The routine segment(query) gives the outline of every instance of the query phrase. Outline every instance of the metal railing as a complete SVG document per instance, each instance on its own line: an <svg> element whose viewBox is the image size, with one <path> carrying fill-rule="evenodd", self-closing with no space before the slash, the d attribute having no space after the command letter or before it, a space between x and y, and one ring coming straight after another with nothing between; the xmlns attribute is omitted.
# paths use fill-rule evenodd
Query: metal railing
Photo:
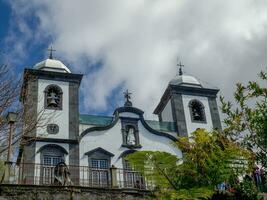
<svg viewBox="0 0 267 200"><path fill-rule="evenodd" d="M146 180L139 172L132 170L127 169L122 169L113 167L105 169L96 168L92 168L85 166L67 166L69 173L69 177L70 183L66 184L67 185L87 187L108 188L126 188L148 190L153 189L153 185L152 181ZM10 167L11 171L8 184L33 185L59 185L56 181L55 172L55 166L46 165L29 163L22 163L19 167L13 163Z"/></svg>

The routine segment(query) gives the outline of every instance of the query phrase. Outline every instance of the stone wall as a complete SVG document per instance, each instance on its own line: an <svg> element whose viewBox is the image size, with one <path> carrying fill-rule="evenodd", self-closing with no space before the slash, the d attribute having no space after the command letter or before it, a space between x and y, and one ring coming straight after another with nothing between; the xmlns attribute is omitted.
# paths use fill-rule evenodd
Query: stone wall
<svg viewBox="0 0 267 200"><path fill-rule="evenodd" d="M46 186L24 185L0 185L0 200L142 200L148 200L153 199L153 195L148 191L144 191L132 189L107 189L95 188L73 187Z"/></svg>

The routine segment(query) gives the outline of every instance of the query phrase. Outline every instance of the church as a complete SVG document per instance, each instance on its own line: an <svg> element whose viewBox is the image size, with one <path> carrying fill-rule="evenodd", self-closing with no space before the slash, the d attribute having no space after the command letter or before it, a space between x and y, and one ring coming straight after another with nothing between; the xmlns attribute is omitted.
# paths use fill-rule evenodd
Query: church
<svg viewBox="0 0 267 200"><path fill-rule="evenodd" d="M101 186L107 186L115 178L112 170L117 169L122 175L116 175L121 183L120 187L134 187L136 181L140 181L140 176L131 172L125 173L131 168L124 158L129 154L138 151L164 151L182 158L182 152L171 144L180 136L187 137L197 128L214 129L221 129L221 125L216 98L219 89L208 86L192 76L183 74L181 67L179 72L168 84L154 112L158 117L158 121L145 119L143 111L132 104L129 91L124 92L125 102L121 107L115 108L112 116L101 116L79 113L79 87L84 75L71 72L69 68L60 61L55 59L50 55L49 59L44 60L36 64L31 68L25 68L23 78L23 85L21 93L21 100L28 115L36 125L30 132L26 132L23 136L28 141L25 145L21 145L17 161L22 167L20 174L21 178L25 183L44 184L49 184L53 182L54 166L63 161L69 168L71 179L73 183L84 186L96 185ZM26 121L24 126L29 126Z"/></svg>

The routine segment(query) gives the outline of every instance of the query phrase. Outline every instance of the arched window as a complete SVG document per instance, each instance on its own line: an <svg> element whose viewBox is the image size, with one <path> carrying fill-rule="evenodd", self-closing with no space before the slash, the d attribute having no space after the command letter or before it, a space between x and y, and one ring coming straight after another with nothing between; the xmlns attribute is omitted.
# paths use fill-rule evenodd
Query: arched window
<svg viewBox="0 0 267 200"><path fill-rule="evenodd" d="M40 153L40 159L41 163L40 168L40 183L45 184L52 184L54 180L54 169L57 164L61 162L65 162L65 157L68 153L64 148L58 145L53 144L50 144L43 146L39 149L37 153L41 152Z"/></svg>
<svg viewBox="0 0 267 200"><path fill-rule="evenodd" d="M45 108L48 109L62 109L62 95L63 93L60 87L56 85L48 85L45 90L44 92L45 94Z"/></svg>
<svg viewBox="0 0 267 200"><path fill-rule="evenodd" d="M200 101L196 100L192 100L189 102L189 106L191 118L192 122L195 122L206 123L205 110L203 105Z"/></svg>
<svg viewBox="0 0 267 200"><path fill-rule="evenodd" d="M45 165L49 165L52 166L56 165L60 162L64 162L65 160L65 155L69 154L68 153L64 148L58 145L52 144L48 144L50 145L46 145L40 148L38 152L42 153L41 154L41 164Z"/></svg>

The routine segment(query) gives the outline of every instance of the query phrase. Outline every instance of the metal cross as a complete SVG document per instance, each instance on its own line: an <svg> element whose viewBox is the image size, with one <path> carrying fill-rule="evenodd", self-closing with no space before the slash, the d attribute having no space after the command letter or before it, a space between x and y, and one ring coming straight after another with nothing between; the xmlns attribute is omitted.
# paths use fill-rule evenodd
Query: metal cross
<svg viewBox="0 0 267 200"><path fill-rule="evenodd" d="M128 103L131 98L131 96L129 96L133 93L129 93L127 88L126 92L122 93L124 94L124 97Z"/></svg>
<svg viewBox="0 0 267 200"><path fill-rule="evenodd" d="M50 49L47 50L50 51L49 55L49 59L53 59L53 51L57 51L53 49L51 45Z"/></svg>
<svg viewBox="0 0 267 200"><path fill-rule="evenodd" d="M180 76L183 75L182 67L184 67L184 66L180 61L179 63L177 63L178 68L179 66L179 74Z"/></svg>

